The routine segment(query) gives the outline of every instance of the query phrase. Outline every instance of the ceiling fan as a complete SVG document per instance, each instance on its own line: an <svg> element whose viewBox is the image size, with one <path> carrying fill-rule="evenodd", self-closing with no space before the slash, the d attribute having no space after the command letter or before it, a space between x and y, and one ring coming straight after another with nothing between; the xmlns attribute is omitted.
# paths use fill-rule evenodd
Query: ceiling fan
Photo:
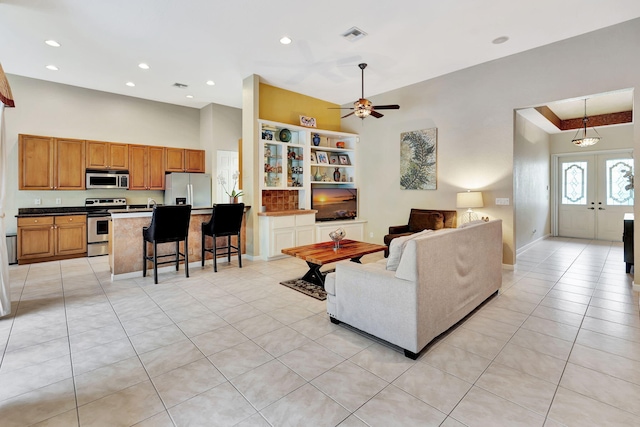
<svg viewBox="0 0 640 427"><path fill-rule="evenodd" d="M342 109L350 109L354 111L340 118L345 118L355 114L358 117L362 119L370 115L376 118L380 118L384 115L375 110L396 110L401 107L398 105L382 105L374 106L368 99L364 98L364 71L367 66L367 63L361 63L357 65L361 69L362 75L362 94L360 99L354 103L354 107L346 108L339 108Z"/></svg>

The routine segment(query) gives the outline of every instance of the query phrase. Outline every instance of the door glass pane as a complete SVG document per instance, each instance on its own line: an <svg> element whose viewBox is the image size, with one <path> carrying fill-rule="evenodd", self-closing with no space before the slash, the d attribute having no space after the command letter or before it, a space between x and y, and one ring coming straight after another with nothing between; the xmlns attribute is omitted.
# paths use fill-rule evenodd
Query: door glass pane
<svg viewBox="0 0 640 427"><path fill-rule="evenodd" d="M630 183L630 179L627 175L633 173L633 168L632 159L611 159L606 161L606 179L607 205L616 206L629 206L634 204L633 188L626 188Z"/></svg>
<svg viewBox="0 0 640 427"><path fill-rule="evenodd" d="M586 187L587 161L583 162L568 162L562 164L562 204L579 205L586 205L587 201L586 196Z"/></svg>

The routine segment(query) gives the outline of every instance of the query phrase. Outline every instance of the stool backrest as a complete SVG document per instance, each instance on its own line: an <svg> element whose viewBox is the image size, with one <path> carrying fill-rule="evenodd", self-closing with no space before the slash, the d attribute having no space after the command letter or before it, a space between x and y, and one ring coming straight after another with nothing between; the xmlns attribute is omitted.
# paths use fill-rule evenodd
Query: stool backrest
<svg viewBox="0 0 640 427"><path fill-rule="evenodd" d="M160 242L167 242L184 240L188 233L191 214L191 205L171 205L169 206L158 206L154 207L151 223L149 227L148 236L150 240Z"/></svg>
<svg viewBox="0 0 640 427"><path fill-rule="evenodd" d="M237 203L233 204L218 204L214 205L212 215L210 221L203 225L208 235L214 235L218 236L229 235L235 235L240 231L244 212L244 203Z"/></svg>

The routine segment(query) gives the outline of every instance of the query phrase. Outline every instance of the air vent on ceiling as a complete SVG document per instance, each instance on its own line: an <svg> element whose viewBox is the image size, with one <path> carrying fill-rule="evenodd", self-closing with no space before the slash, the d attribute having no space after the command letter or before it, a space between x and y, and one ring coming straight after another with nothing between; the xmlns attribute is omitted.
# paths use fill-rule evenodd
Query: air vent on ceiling
<svg viewBox="0 0 640 427"><path fill-rule="evenodd" d="M352 42L356 41L368 35L367 34L367 33L360 29L356 27L352 27L344 33L342 35L343 38Z"/></svg>
<svg viewBox="0 0 640 427"><path fill-rule="evenodd" d="M187 84L177 83L177 82L173 84L173 86L179 88L183 88L183 89L188 87L188 85Z"/></svg>

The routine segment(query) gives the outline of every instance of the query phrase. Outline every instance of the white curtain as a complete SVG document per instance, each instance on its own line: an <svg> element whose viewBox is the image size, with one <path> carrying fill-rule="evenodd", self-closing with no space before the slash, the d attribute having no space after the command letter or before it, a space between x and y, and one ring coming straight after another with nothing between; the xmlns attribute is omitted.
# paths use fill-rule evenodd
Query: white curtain
<svg viewBox="0 0 640 427"><path fill-rule="evenodd" d="M0 317L11 314L11 306L8 257L6 242L5 217L6 183L7 153L5 138L5 127L4 116L5 104L0 101Z"/></svg>

